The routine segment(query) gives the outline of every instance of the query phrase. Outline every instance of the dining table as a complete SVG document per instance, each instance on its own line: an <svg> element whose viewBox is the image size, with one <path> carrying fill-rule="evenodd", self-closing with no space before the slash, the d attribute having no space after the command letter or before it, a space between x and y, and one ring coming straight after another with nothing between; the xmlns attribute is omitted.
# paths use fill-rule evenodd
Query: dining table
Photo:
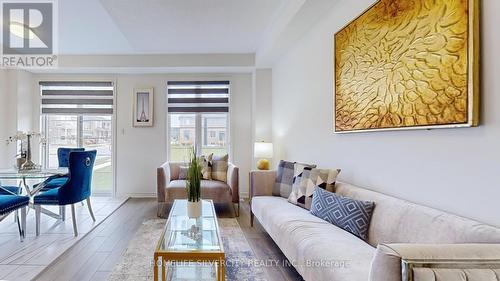
<svg viewBox="0 0 500 281"><path fill-rule="evenodd" d="M3 180L18 181L18 185L20 188L19 194L14 195L24 195L30 198L29 208L34 209L33 199L43 188L45 184L40 184L50 177L58 175L65 175L69 172L67 168L48 169L24 170L20 170L13 168L11 169L0 169L0 181ZM47 209L43 208L40 211L44 214L56 219L61 219L60 213L59 215ZM0 184L0 189L2 189L8 193L13 193L3 188ZM31 185L30 185L32 181L36 183Z"/></svg>

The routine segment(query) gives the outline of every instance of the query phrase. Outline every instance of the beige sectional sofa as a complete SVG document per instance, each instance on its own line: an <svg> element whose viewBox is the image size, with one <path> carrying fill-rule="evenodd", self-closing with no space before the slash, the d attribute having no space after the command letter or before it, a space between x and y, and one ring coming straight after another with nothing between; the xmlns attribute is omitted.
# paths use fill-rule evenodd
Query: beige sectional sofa
<svg viewBox="0 0 500 281"><path fill-rule="evenodd" d="M290 203L284 198L271 195L276 175L276 171L253 171L250 175L251 211L252 226L255 217L273 239L301 276L307 281L391 281L410 280L435 281L476 280L480 281L500 280L500 244L500 229L475 221L409 202L342 182L336 183L336 193L353 199L376 202L370 225L368 240L364 241L349 233L327 222L312 215L308 211Z"/></svg>
<svg viewBox="0 0 500 281"><path fill-rule="evenodd" d="M174 201L176 199L187 199L186 185L186 181L179 179L180 166L185 165L184 163L172 162L167 162L157 169L157 191L158 211L157 215L160 217L167 217L168 209ZM211 199L215 203L232 203L233 208L236 203L238 207L236 214L239 215L239 168L229 162L228 166L227 177L227 182L212 180L201 180L201 197L204 199Z"/></svg>

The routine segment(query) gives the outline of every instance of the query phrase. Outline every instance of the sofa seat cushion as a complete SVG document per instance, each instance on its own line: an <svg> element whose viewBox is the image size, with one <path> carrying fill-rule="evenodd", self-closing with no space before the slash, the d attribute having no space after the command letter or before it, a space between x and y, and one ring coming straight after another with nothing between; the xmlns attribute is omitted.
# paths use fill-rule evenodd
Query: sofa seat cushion
<svg viewBox="0 0 500 281"><path fill-rule="evenodd" d="M25 196L7 195L0 195L0 215L8 214L9 213L20 208L28 205L29 203L29 197Z"/></svg>
<svg viewBox="0 0 500 281"><path fill-rule="evenodd" d="M201 180L201 197L204 199L212 199L216 203L222 203L229 202L232 195L230 187L227 183L213 180ZM187 198L186 185L186 180L173 180L167 185L166 192L166 199L171 198L176 198L178 199L183 198Z"/></svg>
<svg viewBox="0 0 500 281"><path fill-rule="evenodd" d="M252 211L262 225L301 275L306 280L364 281L368 279L371 263L375 249L361 239L321 219L311 215L309 211L289 203L285 198L273 196L252 197Z"/></svg>

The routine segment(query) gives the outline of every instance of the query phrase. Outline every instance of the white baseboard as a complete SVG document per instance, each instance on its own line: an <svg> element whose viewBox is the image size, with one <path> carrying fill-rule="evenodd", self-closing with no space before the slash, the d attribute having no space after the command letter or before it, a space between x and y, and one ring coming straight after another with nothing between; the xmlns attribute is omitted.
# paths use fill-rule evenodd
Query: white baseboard
<svg viewBox="0 0 500 281"><path fill-rule="evenodd" d="M240 192L240 198L244 199L248 199L249 197L249 192Z"/></svg>
<svg viewBox="0 0 500 281"><path fill-rule="evenodd" d="M116 197L122 197L139 198L157 198L157 197L156 193L121 193L117 193Z"/></svg>
<svg viewBox="0 0 500 281"><path fill-rule="evenodd" d="M128 197L133 198L156 198L158 194L154 193L118 193L117 192L116 197L124 197L124 198ZM240 198L244 199L248 199L249 197L249 192L240 192Z"/></svg>

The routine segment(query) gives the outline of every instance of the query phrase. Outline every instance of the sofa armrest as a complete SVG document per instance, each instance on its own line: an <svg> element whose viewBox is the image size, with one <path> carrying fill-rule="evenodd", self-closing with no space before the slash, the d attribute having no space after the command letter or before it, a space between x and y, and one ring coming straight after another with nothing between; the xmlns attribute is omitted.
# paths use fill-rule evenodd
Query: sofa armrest
<svg viewBox="0 0 500 281"><path fill-rule="evenodd" d="M369 281L434 280L438 281L449 280L462 280L461 277L467 277L463 280L495 280L495 274L500 274L500 244L438 244L434 245L426 244L381 244L377 248L372 264Z"/></svg>
<svg viewBox="0 0 500 281"><path fill-rule="evenodd" d="M257 196L271 196L274 185L276 179L277 171L256 170L250 172L250 198Z"/></svg>
<svg viewBox="0 0 500 281"><path fill-rule="evenodd" d="M227 183L231 189L232 195L232 202L235 203L239 203L239 168L230 162L228 166L227 179Z"/></svg>
<svg viewBox="0 0 500 281"><path fill-rule="evenodd" d="M171 180L170 165L168 161L161 166L157 169L157 201L160 202L166 202L165 195L166 191L165 190L168 184L169 184Z"/></svg>

